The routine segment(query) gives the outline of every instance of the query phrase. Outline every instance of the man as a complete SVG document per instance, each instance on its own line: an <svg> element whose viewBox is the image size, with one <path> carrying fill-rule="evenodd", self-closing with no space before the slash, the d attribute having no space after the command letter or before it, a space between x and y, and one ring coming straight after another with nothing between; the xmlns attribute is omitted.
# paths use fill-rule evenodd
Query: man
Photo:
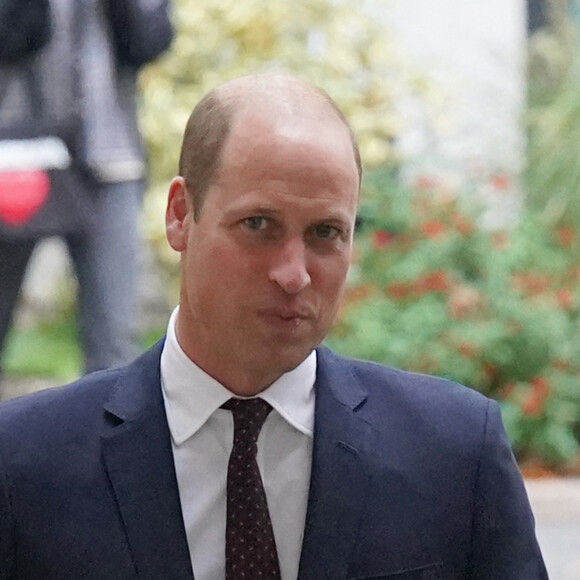
<svg viewBox="0 0 580 580"><path fill-rule="evenodd" d="M399 580L538 580L547 578L534 534L532 513L503 429L497 405L475 392L447 381L343 358L319 346L336 315L350 259L361 171L357 144L343 116L325 94L306 83L285 75L266 74L241 78L217 87L196 106L186 129L178 176L171 182L166 217L168 243L181 255L182 280L179 309L172 315L166 339L126 368L93 374L70 386L0 405L0 579L184 579L209 580L247 578L320 580L393 578ZM240 433L236 408L256 404L256 397L266 419L248 446L257 449L258 476L250 486L235 480ZM250 494L257 504L239 508ZM236 573L249 559L255 568ZM255 454L244 467L255 469ZM267 570L256 571L267 558Z"/></svg>

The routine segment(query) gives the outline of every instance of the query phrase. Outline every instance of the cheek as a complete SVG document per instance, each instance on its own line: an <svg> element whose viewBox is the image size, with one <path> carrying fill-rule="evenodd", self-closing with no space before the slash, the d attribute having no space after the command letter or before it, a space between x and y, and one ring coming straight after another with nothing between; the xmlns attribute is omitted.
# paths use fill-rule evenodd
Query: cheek
<svg viewBox="0 0 580 580"><path fill-rule="evenodd" d="M335 309L336 305L342 295L342 291L344 287L349 266L349 259L345 259L337 260L327 264L322 264L318 272L317 278L319 291L327 301L327 306L332 309Z"/></svg>
<svg viewBox="0 0 580 580"><path fill-rule="evenodd" d="M223 281L227 274L232 270L227 262L228 258L228 254L227 250L222 250L209 243L209 239L204 241L197 239L194 244L189 244L185 258L186 275L189 288L196 294L203 294L204 299L211 299L212 293L218 294L223 287Z"/></svg>
<svg viewBox="0 0 580 580"><path fill-rule="evenodd" d="M214 285L215 292L222 294L222 299L234 302L244 296L252 296L254 286L257 292L267 280L267 261L263 255L258 255L245 249L230 243L213 244L204 257L204 267L208 272L209 283Z"/></svg>

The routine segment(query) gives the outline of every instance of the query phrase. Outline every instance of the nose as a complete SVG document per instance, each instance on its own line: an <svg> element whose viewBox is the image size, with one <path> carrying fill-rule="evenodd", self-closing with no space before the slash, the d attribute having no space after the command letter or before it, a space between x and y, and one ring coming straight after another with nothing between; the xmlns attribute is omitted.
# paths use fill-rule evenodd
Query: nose
<svg viewBox="0 0 580 580"><path fill-rule="evenodd" d="M312 282L308 271L306 249L304 242L301 240L295 239L287 241L282 247L277 249L271 264L269 276L271 280L281 287L288 294L297 294L308 286Z"/></svg>

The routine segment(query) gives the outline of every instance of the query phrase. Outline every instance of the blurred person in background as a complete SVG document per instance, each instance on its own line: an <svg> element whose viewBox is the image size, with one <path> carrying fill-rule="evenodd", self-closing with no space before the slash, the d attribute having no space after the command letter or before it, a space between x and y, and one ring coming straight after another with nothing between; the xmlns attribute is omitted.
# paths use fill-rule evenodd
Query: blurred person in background
<svg viewBox="0 0 580 580"><path fill-rule="evenodd" d="M71 151L75 171L82 175L81 184L74 193L77 213L64 219L61 214L71 211L71 203L62 203L55 217L44 218L37 228L31 227L15 234L10 228L0 227L0 354L11 324L26 270L34 249L47 232L62 236L66 243L78 283L78 322L86 372L126 363L137 353L135 326L140 238L138 223L143 195L146 166L143 147L137 123L136 98L136 76L141 62L130 63L119 50L119 27L128 29L128 25L114 12L132 5L124 0L50 0L50 39L41 50L15 63L0 63L0 129L24 122L47 120L54 125L73 127L75 145ZM133 5L153 6L157 3L140 0ZM34 147L29 147L31 165L35 162ZM15 189L4 194L12 197L22 194ZM168 2L156 2L165 10Z"/></svg>

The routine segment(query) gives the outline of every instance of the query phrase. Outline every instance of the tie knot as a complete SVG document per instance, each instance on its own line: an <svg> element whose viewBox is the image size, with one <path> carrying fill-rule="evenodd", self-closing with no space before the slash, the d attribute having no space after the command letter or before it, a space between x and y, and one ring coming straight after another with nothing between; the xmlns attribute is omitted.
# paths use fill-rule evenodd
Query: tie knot
<svg viewBox="0 0 580 580"><path fill-rule="evenodd" d="M235 440L241 439L255 443L262 427L268 415L272 408L267 402L260 398L250 399L238 399L232 398L222 405L222 408L232 411L234 422L234 436Z"/></svg>

